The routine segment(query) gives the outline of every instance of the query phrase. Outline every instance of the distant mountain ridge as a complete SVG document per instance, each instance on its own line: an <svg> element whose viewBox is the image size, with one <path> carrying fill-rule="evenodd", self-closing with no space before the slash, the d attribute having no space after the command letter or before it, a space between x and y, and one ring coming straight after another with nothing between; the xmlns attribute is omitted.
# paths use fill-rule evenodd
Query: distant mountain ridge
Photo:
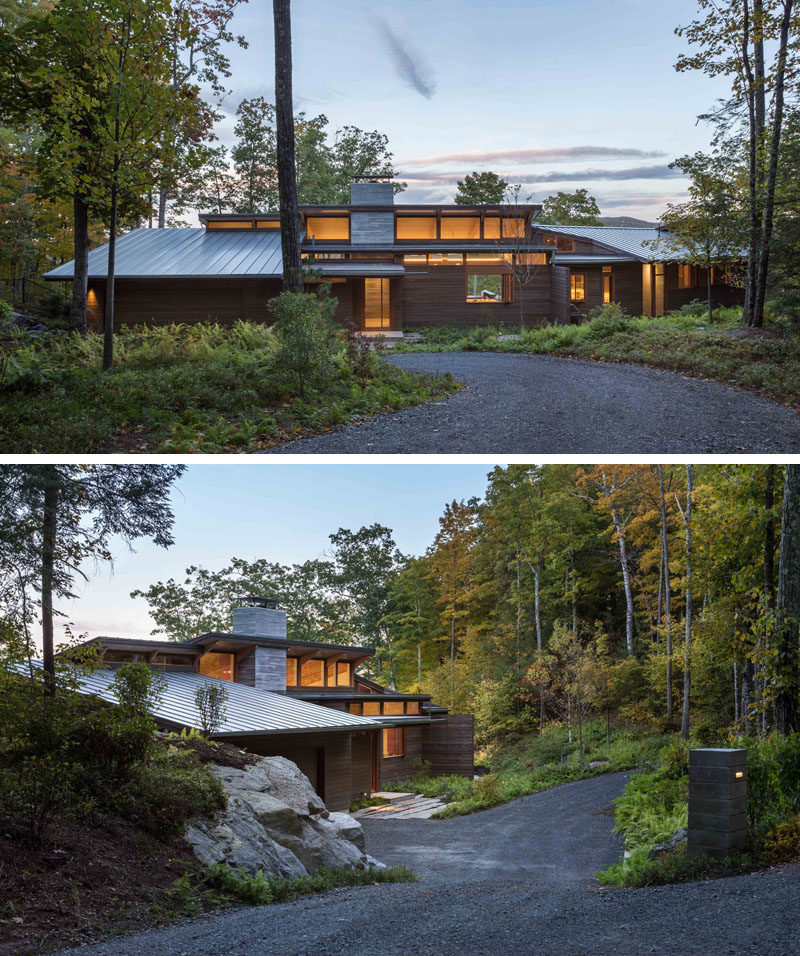
<svg viewBox="0 0 800 956"><path fill-rule="evenodd" d="M658 222L652 222L626 216L614 217L605 217L601 216L599 219L600 224L604 226L629 227L642 227L657 228Z"/></svg>

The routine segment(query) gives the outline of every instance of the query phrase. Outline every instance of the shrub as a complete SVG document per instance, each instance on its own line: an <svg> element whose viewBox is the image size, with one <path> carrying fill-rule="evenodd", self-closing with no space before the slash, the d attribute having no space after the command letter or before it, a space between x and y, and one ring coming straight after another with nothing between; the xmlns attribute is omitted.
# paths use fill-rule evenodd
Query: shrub
<svg viewBox="0 0 800 956"><path fill-rule="evenodd" d="M764 850L768 861L775 864L780 863L791 862L800 858L800 814L790 821L780 824L768 833L764 841Z"/></svg>
<svg viewBox="0 0 800 956"><path fill-rule="evenodd" d="M199 711L204 736L209 737L218 730L224 722L226 714L226 705L229 698L228 692L223 684L214 684L210 683L197 688L195 694L195 701Z"/></svg>
<svg viewBox="0 0 800 956"><path fill-rule="evenodd" d="M502 792L498 778L493 774L488 774L475 780L472 785L473 794L478 801L488 805L492 805L500 801L502 797Z"/></svg>
<svg viewBox="0 0 800 956"><path fill-rule="evenodd" d="M111 686L112 691L118 699L121 710L132 716L147 716L158 704L166 688L166 682L162 675L156 674L143 662L124 664L117 670Z"/></svg>
<svg viewBox="0 0 800 956"><path fill-rule="evenodd" d="M309 388L317 386L333 370L332 355L334 349L335 331L332 318L336 308L336 300L329 296L309 293L295 293L285 292L269 301L268 307L275 320L275 330L279 343L274 359L275 374L288 382L292 393L304 398Z"/></svg>

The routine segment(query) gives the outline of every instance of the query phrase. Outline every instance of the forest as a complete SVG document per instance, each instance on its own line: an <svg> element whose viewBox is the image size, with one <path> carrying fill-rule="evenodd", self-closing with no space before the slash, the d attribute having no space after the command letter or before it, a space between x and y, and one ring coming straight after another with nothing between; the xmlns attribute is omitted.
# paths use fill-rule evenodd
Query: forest
<svg viewBox="0 0 800 956"><path fill-rule="evenodd" d="M434 538L423 555L401 555L389 528L378 525L332 533L327 554L293 566L233 558L220 568L189 567L184 577L156 583L133 595L146 598L159 631L176 640L226 625L233 596L243 593L265 594L284 602L295 638L375 646L374 677L401 690L426 692L457 712L475 713L480 741L522 733L562 719L576 730L586 714L615 716L685 736L704 724L745 734L763 734L796 719L784 712L786 683L796 667L796 633L789 661L779 655L779 576L792 572L779 560L786 467L778 465L551 465L498 466L490 473L484 498L447 503Z"/></svg>

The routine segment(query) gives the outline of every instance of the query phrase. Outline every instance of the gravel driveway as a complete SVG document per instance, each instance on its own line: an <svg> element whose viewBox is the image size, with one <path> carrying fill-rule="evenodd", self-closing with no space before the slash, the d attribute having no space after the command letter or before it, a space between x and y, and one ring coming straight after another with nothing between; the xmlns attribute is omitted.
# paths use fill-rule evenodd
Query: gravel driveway
<svg viewBox="0 0 800 956"><path fill-rule="evenodd" d="M284 444L267 453L428 454L624 454L792 453L800 451L800 415L784 406L720 384L638 366L597 363L544 356L486 353L412 353L389 356L388 360L411 372L449 372L467 387L448 399L355 423L325 434Z"/></svg>
<svg viewBox="0 0 800 956"><path fill-rule="evenodd" d="M368 821L368 851L389 862L405 862L417 871L420 882L338 890L276 906L244 909L67 952L84 956L373 956L640 956L651 953L667 956L722 956L726 954L792 956L800 951L800 867L795 866L724 880L629 891L601 890L591 880L594 870L618 857L618 843L611 833L612 819L603 811L621 791L627 775L617 774L563 786L474 816L443 821Z"/></svg>

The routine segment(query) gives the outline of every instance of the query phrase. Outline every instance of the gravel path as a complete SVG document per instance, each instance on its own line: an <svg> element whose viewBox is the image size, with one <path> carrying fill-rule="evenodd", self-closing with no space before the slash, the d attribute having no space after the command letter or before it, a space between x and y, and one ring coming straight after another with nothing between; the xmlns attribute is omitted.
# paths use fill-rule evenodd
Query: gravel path
<svg viewBox="0 0 800 956"><path fill-rule="evenodd" d="M487 353L411 353L389 356L388 360L411 372L449 372L467 387L449 399L358 422L319 436L287 443L267 453L466 454L624 454L790 453L800 451L800 415L779 404L720 384L639 366L606 364L542 356Z"/></svg>
<svg viewBox="0 0 800 956"><path fill-rule="evenodd" d="M616 858L620 849L611 832L612 819L602 812L621 791L627 775L619 774L566 785L474 816L443 821L368 821L368 850L389 862L405 862L417 870L420 882L340 890L282 905L245 909L70 951L78 956L358 956L634 956L653 953L665 956L753 956L795 956L800 950L800 867L795 866L724 880L629 891L602 890L590 881L595 869Z"/></svg>

